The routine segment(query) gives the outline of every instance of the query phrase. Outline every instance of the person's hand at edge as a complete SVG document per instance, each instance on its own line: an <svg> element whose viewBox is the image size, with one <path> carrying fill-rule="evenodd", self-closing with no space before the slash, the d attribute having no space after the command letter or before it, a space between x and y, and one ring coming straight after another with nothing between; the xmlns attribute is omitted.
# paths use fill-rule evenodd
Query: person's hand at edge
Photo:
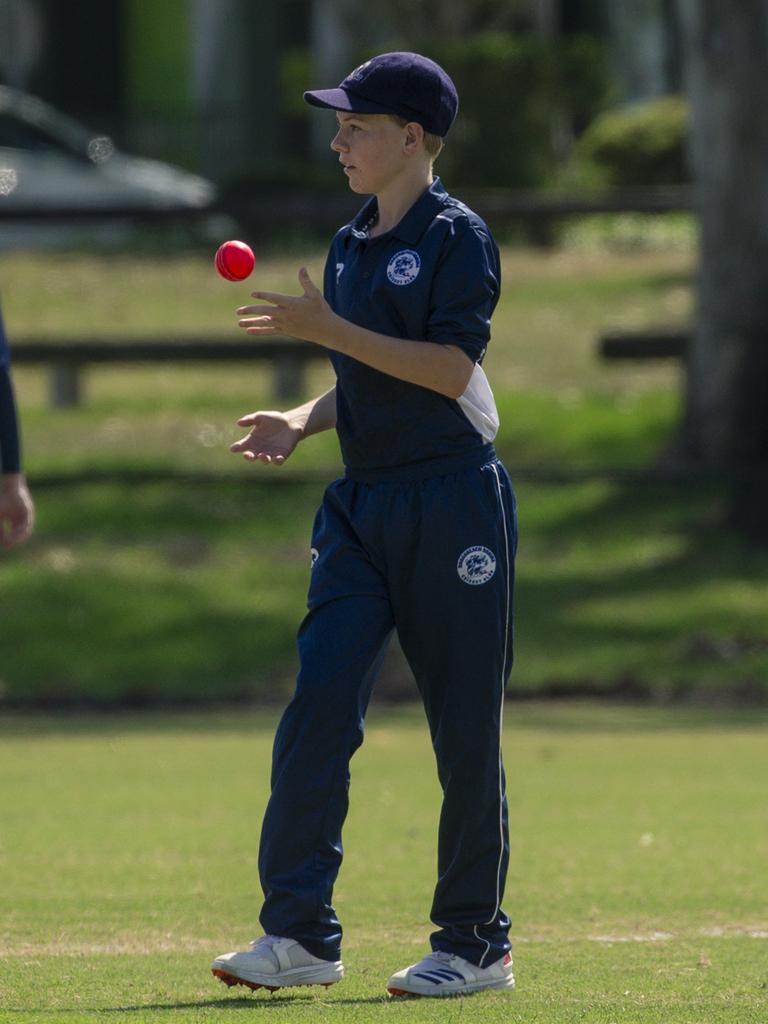
<svg viewBox="0 0 768 1024"><path fill-rule="evenodd" d="M34 527L34 504L23 474L19 473L0 474L0 543L7 551L29 539Z"/></svg>

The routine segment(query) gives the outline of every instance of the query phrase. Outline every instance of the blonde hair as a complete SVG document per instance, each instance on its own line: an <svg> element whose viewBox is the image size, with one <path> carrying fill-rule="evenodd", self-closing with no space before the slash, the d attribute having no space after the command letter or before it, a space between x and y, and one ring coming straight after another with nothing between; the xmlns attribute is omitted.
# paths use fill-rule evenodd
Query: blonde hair
<svg viewBox="0 0 768 1024"><path fill-rule="evenodd" d="M444 145L443 139L438 135L424 131L423 142L425 151L430 158L431 162L434 162L440 154ZM391 114L390 117L403 128L411 121L399 115Z"/></svg>

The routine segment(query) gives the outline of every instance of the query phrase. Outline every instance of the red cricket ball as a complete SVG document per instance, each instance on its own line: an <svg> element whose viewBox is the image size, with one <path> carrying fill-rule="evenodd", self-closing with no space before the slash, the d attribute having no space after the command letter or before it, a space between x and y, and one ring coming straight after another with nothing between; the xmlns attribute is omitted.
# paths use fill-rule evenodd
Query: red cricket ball
<svg viewBox="0 0 768 1024"><path fill-rule="evenodd" d="M217 250L214 263L217 271L224 279L232 281L241 281L248 277L253 270L255 263L255 257L251 248L244 241L230 240L223 243Z"/></svg>

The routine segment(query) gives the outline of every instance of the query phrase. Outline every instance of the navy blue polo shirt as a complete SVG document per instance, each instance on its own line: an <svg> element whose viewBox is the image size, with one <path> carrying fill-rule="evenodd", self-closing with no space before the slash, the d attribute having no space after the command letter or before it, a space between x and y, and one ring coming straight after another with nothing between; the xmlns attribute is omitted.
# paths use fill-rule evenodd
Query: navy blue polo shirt
<svg viewBox="0 0 768 1024"><path fill-rule="evenodd" d="M462 203L448 195L438 178L419 198L396 227L387 233L370 239L368 231L377 214L377 199L371 198L352 223L342 228L332 240L324 275L324 295L334 311L344 319L387 336L459 346L475 364L482 361L490 336L490 318L498 300L500 281L499 251L484 221ZM337 376L337 430L348 475L417 466L461 464L493 456L493 449L471 423L456 400L386 374L332 349L329 354Z"/></svg>

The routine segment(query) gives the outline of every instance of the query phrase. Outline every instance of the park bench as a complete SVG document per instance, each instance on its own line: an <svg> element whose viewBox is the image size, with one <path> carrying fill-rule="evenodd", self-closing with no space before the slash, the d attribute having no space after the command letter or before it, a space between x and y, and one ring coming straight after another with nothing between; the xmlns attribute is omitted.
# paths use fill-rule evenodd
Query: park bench
<svg viewBox="0 0 768 1024"><path fill-rule="evenodd" d="M229 337L127 338L115 337L103 340L61 339L54 341L28 338L12 344L12 360L14 365L45 365L49 367L49 403L56 408L76 406L83 398L83 370L90 364L139 363L165 363L188 364L199 362L213 363L266 361L272 364L274 397L285 400L301 397L304 393L304 371L310 361L327 360L327 350L315 344L281 337L255 341L235 340Z"/></svg>
<svg viewBox="0 0 768 1024"><path fill-rule="evenodd" d="M690 344L691 330L658 328L660 329L650 329L606 332L598 338L598 354L605 360L628 360L641 361L665 359L677 359L684 362Z"/></svg>
<svg viewBox="0 0 768 1024"><path fill-rule="evenodd" d="M14 365L46 365L49 369L49 403L54 408L76 407L83 399L83 372L90 364L143 363L248 362L252 361L271 362L273 371L273 394L277 399L287 400L303 396L305 370L309 362L327 360L327 353L322 347L306 342L280 337L256 341L234 340L229 336L225 338L204 337L178 338L113 338L105 340L60 339L55 341L26 338L13 344L12 355ZM605 360L632 360L685 359L690 338L690 331L675 329L642 330L605 332L598 338L599 354Z"/></svg>

